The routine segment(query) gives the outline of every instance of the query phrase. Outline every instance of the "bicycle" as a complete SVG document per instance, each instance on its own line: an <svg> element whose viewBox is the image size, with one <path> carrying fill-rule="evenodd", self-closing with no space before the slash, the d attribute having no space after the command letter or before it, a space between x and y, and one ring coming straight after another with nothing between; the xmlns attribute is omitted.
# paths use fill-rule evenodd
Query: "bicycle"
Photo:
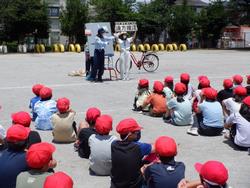
<svg viewBox="0 0 250 188"><path fill-rule="evenodd" d="M143 51L141 56L140 60L137 60L135 56L132 52L130 52L131 56L130 54L131 59L130 64L130 70L132 67L132 62L136 65L139 70L140 70L142 66L144 70L148 72L153 72L157 70L159 66L159 57L153 52L151 52ZM120 67L119 62L120 64L120 58L118 58L115 64L115 68L118 73L120 73Z"/></svg>

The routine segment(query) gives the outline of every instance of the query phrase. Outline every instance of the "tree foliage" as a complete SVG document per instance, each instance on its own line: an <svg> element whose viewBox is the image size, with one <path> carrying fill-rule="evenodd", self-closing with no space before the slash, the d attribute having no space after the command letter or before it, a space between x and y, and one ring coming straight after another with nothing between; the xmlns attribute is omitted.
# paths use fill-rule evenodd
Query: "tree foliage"
<svg viewBox="0 0 250 188"><path fill-rule="evenodd" d="M0 39L9 41L18 40L22 40L27 34L31 34L36 32L37 37L42 38L47 38L48 36L49 24L47 12L47 6L40 1L34 0L8 0L10 1L1 0L0 2L1 6L0 11L0 20L2 24L3 28L2 32L0 34Z"/></svg>
<svg viewBox="0 0 250 188"><path fill-rule="evenodd" d="M69 42L76 42L82 44L85 42L84 31L84 27L85 23L88 21L88 8L86 4L81 2L81 0L67 0L66 5L66 9L62 11L62 12L60 16L62 33L68 36L69 36Z"/></svg>

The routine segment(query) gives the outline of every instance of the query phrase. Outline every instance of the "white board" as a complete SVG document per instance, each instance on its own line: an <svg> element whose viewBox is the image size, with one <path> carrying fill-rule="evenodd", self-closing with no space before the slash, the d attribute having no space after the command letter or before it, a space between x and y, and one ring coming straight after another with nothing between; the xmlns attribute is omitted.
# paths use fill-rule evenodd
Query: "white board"
<svg viewBox="0 0 250 188"><path fill-rule="evenodd" d="M133 32L138 30L136 22L132 21L127 21L129 22L115 22L115 32Z"/></svg>
<svg viewBox="0 0 250 188"><path fill-rule="evenodd" d="M94 55L95 45L93 43L95 42L95 38L97 34L99 28L104 27L106 27L108 30L110 32L105 35L110 36L112 35L111 31L111 27L109 22L100 22L98 23L86 23L85 26L85 32L87 29L87 41L89 45L89 49L90 55L92 58ZM106 46L105 51L105 56L114 56L113 41L111 41L110 40L109 45ZM89 32L91 32L91 35L89 35Z"/></svg>

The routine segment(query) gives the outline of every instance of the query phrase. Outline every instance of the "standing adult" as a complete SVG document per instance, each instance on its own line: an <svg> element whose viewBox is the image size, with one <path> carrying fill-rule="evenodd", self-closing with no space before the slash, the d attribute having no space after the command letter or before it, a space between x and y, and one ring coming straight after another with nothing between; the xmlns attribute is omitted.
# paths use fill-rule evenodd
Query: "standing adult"
<svg viewBox="0 0 250 188"><path fill-rule="evenodd" d="M110 43L108 42L114 39L114 37L112 36L108 37L103 34L108 33L107 29L106 31L103 27L98 29L98 32L95 38L95 42L94 43L95 47L94 54L94 59L93 70L92 68L90 77L87 78L87 80L92 81L96 81L96 77L97 75L97 80L98 82L102 82L102 76L104 72L105 51L106 46Z"/></svg>
<svg viewBox="0 0 250 188"><path fill-rule="evenodd" d="M126 32L120 32L117 39L118 44L120 44L120 75L122 80L129 80L129 76L130 62L130 46L131 42L135 39L136 35L136 31L133 36L128 38L128 33Z"/></svg>

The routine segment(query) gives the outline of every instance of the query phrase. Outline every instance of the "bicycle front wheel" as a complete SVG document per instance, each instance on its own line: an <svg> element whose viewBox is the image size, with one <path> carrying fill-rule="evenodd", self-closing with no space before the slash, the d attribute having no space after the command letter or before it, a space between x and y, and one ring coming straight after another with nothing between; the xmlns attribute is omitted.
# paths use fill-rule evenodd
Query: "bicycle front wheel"
<svg viewBox="0 0 250 188"><path fill-rule="evenodd" d="M120 74L120 58L118 58L115 64L115 68L118 73ZM130 61L130 69L129 67L130 71L132 67L132 61Z"/></svg>
<svg viewBox="0 0 250 188"><path fill-rule="evenodd" d="M150 54L145 55L144 59L143 57L142 65L145 71L149 72L153 72L157 70L159 66L159 59L157 55L155 54L150 53Z"/></svg>

